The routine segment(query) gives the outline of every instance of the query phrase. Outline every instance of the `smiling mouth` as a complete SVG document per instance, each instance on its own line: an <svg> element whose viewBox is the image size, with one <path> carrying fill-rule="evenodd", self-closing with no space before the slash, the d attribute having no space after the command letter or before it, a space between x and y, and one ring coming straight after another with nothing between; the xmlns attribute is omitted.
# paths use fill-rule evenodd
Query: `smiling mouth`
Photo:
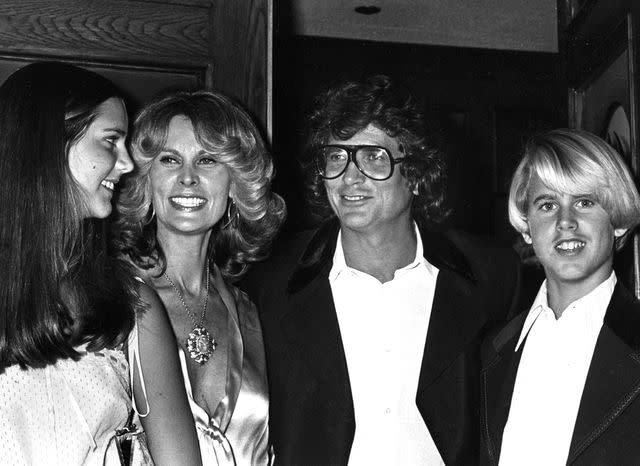
<svg viewBox="0 0 640 466"><path fill-rule="evenodd" d="M581 250L585 247L586 243L582 241L576 240L571 240L567 241L562 241L555 246L556 250L562 253L572 253L577 252Z"/></svg>
<svg viewBox="0 0 640 466"><path fill-rule="evenodd" d="M182 196L180 197L171 197L170 201L173 206L181 210L186 210L190 211L197 210L203 207L207 201L205 199L198 197L192 197Z"/></svg>
<svg viewBox="0 0 640 466"><path fill-rule="evenodd" d="M365 196L361 195L344 195L340 196L346 201L361 201L365 199Z"/></svg>
<svg viewBox="0 0 640 466"><path fill-rule="evenodd" d="M107 180L103 180L100 184L110 191L114 191L115 187L115 183L112 181Z"/></svg>

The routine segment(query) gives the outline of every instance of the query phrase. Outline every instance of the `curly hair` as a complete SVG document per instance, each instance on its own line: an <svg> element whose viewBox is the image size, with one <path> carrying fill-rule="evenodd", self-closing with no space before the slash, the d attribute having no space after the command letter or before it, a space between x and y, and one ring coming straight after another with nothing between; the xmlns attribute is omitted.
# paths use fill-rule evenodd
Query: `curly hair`
<svg viewBox="0 0 640 466"><path fill-rule="evenodd" d="M313 154L331 139L348 140L371 124L395 139L403 148L405 156L404 161L400 166L400 171L415 192L412 204L412 216L416 222L429 226L435 226L447 217L448 211L444 205L444 197L446 178L443 156L432 134L428 132L422 112L418 108L414 98L407 88L393 81L386 75L373 75L359 81L344 81L332 86L315 98L314 107L308 118L305 156L301 163L307 179L308 200L313 213L320 219L326 219L334 215L327 198L324 183L313 162Z"/></svg>
<svg viewBox="0 0 640 466"><path fill-rule="evenodd" d="M157 225L152 209L149 173L153 160L164 149L171 120L177 116L184 116L192 123L195 137L199 144L219 162L227 165L236 189L234 199L238 215L237 220L224 229L218 222L211 237L208 249L209 258L217 264L225 278L235 281L245 273L250 263L264 259L269 252L271 244L285 218L286 210L283 199L270 189L274 173L273 163L257 128L247 113L235 102L220 93L204 91L187 92L181 91L157 98L146 105L135 119L130 151L138 168L126 181L117 203L118 217L114 225L117 249L139 267L147 269L159 264L163 272L166 268L166 259L156 237Z"/></svg>

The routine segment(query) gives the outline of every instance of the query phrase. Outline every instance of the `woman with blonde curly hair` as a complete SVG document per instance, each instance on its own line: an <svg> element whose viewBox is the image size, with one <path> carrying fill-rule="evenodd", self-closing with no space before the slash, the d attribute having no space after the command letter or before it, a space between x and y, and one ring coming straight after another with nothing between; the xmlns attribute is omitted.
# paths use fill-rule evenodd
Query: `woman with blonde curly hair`
<svg viewBox="0 0 640 466"><path fill-rule="evenodd" d="M240 278L250 264L265 257L285 215L285 207L281 198L269 190L274 171L272 160L252 120L235 102L218 93L200 91L175 93L152 101L141 111L134 124L131 151L138 170L127 180L117 205L119 213L116 229L118 249L136 266L141 277L156 290L167 309L176 337L190 403L197 429L204 463L215 460L219 464L268 464L271 459L268 435L268 395L262 335L255 305L231 283Z"/></svg>

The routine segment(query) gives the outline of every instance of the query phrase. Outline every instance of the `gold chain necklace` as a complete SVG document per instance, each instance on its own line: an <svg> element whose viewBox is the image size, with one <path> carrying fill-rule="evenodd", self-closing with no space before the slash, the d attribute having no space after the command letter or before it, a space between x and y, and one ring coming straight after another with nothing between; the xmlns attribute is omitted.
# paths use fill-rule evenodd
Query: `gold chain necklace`
<svg viewBox="0 0 640 466"><path fill-rule="evenodd" d="M186 303L182 294L179 289L170 278L165 271L163 275L168 282L173 288L193 324L193 330L188 335L186 342L189 353L191 358L201 365L207 362L217 347L217 342L212 337L208 330L204 326L204 320L208 304L210 276L209 275L209 263L207 260L206 271L206 291L201 318L199 324L196 320L195 314L190 310Z"/></svg>

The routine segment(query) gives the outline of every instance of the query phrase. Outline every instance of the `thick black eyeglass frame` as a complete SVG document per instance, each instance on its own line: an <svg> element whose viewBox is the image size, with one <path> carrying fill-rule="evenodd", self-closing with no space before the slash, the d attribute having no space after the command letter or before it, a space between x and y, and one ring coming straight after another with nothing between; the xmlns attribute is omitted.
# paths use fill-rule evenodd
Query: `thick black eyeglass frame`
<svg viewBox="0 0 640 466"><path fill-rule="evenodd" d="M398 158L394 158L386 147L374 145L349 145L327 144L319 146L315 159L317 172L321 178L329 180L338 178L343 175L351 162L353 163L358 170L360 172L366 177L375 181L385 181L393 176L395 166L405 160L405 157ZM391 166L389 175L384 178L374 178L366 174L362 168L359 165L355 157L356 152L362 148L375 148L384 150L389 157ZM319 154L321 153L322 149L332 147L339 148L345 150L347 153L348 158L344 168L340 173L334 176L330 177L323 175L322 170L320 167L321 158Z"/></svg>

